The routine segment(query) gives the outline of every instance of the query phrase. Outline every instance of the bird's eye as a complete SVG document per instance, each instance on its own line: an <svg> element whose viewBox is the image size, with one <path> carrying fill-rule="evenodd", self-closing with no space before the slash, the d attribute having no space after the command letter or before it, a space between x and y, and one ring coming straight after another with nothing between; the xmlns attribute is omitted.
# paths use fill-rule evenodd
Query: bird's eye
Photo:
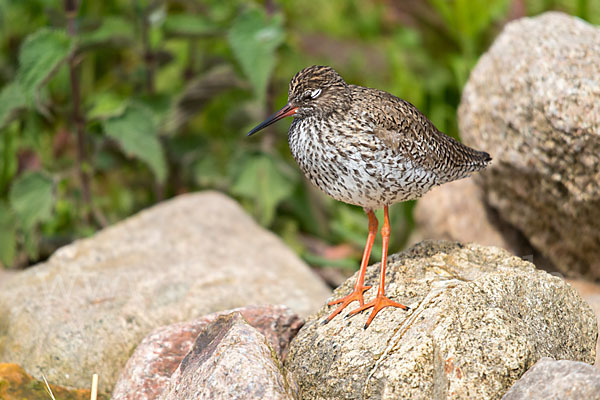
<svg viewBox="0 0 600 400"><path fill-rule="evenodd" d="M312 90L308 90L303 94L302 98L303 100L307 100L316 99L321 93L321 89L319 88L317 89Z"/></svg>

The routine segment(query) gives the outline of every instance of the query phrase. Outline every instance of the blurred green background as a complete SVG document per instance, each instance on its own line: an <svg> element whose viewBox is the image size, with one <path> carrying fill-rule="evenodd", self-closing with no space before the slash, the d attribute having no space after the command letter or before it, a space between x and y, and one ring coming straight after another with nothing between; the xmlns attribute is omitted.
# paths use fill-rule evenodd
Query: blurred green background
<svg viewBox="0 0 600 400"><path fill-rule="evenodd" d="M296 167L287 147L287 123L280 123L249 139L245 133L286 102L288 81L299 69L312 64L331 65L350 83L384 89L415 104L445 133L458 138L456 112L462 89L475 62L509 20L556 9L600 24L600 1L584 0L338 0L285 1L199 0L154 1L120 0L88 1L0 0L0 262L6 267L22 268L47 257L58 247L91 234L161 200L192 191L215 189L235 197L261 224L277 233L311 264L355 268L367 234L367 220L360 208L338 203L309 185ZM392 207L392 252L404 247L412 231L412 201Z"/></svg>

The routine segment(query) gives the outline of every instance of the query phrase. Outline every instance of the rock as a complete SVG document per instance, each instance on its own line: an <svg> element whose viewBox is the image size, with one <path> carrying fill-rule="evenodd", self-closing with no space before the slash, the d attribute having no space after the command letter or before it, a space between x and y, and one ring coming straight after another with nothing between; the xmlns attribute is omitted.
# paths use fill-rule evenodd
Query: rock
<svg viewBox="0 0 600 400"><path fill-rule="evenodd" d="M573 288L575 288L582 298L590 305L596 316L599 332L600 330L600 285L595 283L579 280L566 280ZM598 368L600 368L600 336L596 346L596 359L594 365Z"/></svg>
<svg viewBox="0 0 600 400"><path fill-rule="evenodd" d="M294 337L304 322L286 306L268 306L252 306L210 314L190 322L179 323L159 328L145 337L128 361L117 382L111 400L146 400L157 399L169 384L171 376L192 347L199 333L221 316L239 312L249 324L263 334L280 361L285 358L290 340Z"/></svg>
<svg viewBox="0 0 600 400"><path fill-rule="evenodd" d="M532 365L542 356L593 362L597 335L596 321L592 310L568 284L499 248L444 242L423 242L412 248L390 257L386 278L386 293L393 299L411 307L411 312L390 308L382 310L367 329L362 329L370 313L366 312L348 319L338 316L325 326L320 323L335 307L325 306L315 315L310 317L291 344L285 366L289 373L288 379L298 385L301 399L450 399L467 398L498 399ZM377 290L378 265L372 265L367 271L365 283L375 285L367 293L365 301L371 300ZM351 292L354 276L334 292L334 299Z"/></svg>
<svg viewBox="0 0 600 400"><path fill-rule="evenodd" d="M0 363L0 399L5 400L44 399L51 399L44 381L32 378L23 368L16 364L6 363ZM70 389L55 385L49 382L49 386L55 398L63 400L89 400L91 395L90 390L86 389ZM100 394L97 400L108 400L108 397ZM91 386L91 375L88 380Z"/></svg>
<svg viewBox="0 0 600 400"><path fill-rule="evenodd" d="M545 357L541 359L516 382L504 396L502 400L545 400L549 399L572 400L586 399L591 400L600 400L600 371L587 363L565 360L556 361L551 358Z"/></svg>
<svg viewBox="0 0 600 400"><path fill-rule="evenodd" d="M462 137L466 143L490 153L495 160L480 176L487 203L497 210L502 218L514 226L563 273L572 276L582 275L600 279L600 136L600 29L574 17L552 12L533 18L525 18L509 23L474 69L464 90L459 111L459 126Z"/></svg>
<svg viewBox="0 0 600 400"><path fill-rule="evenodd" d="M1 286L3 282L16 274L16 272L5 267L0 263L0 284Z"/></svg>
<svg viewBox="0 0 600 400"><path fill-rule="evenodd" d="M482 245L501 247L547 271L556 271L555 267L530 244L526 237L511 225L500 218L497 211L492 208L485 202L483 190L476 184L474 179L463 179L436 187L427 193L418 201L414 210L415 223L417 227L410 240L411 244L415 244L425 239L446 240L462 242L475 242Z"/></svg>
<svg viewBox="0 0 600 400"><path fill-rule="evenodd" d="M518 245L518 238L507 240L498 227L497 218L486 206L482 199L483 193L472 179L462 179L434 188L419 199L414 210L414 218L422 236L427 239L446 240L451 240L463 242L476 242L482 245L501 247L510 250L514 253L519 254Z"/></svg>
<svg viewBox="0 0 600 400"><path fill-rule="evenodd" d="M240 313L233 313L219 318L203 330L197 338L192 349L187 355L171 378L169 386L160 398L164 400L193 400L198 399L231 400L254 399L293 399L292 393L281 372L281 366L276 354L261 333L246 322Z"/></svg>
<svg viewBox="0 0 600 400"><path fill-rule="evenodd" d="M215 191L180 196L144 211L98 233L94 236L61 248L46 262L23 272L4 282L0 290L0 360L18 363L35 376L41 377L42 371L51 382L72 387L87 387L91 373L98 373L108 394L112 390L120 371L139 342L151 331L161 326L193 319L212 312L240 307L251 304L285 304L301 316L306 315L319 307L330 292L302 261L274 235L259 227L234 201Z"/></svg>

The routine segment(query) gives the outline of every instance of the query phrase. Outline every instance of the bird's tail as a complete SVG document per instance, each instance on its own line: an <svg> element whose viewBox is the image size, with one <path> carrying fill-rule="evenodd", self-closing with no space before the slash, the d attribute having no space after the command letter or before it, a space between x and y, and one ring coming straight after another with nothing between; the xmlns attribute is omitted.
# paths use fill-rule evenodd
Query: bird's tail
<svg viewBox="0 0 600 400"><path fill-rule="evenodd" d="M481 170L488 166L492 162L492 158L488 152L480 151L469 148L473 152L472 156L468 162L466 166L470 166L473 168L473 172Z"/></svg>
<svg viewBox="0 0 600 400"><path fill-rule="evenodd" d="M491 163L492 159L489 153L482 151L476 150L448 136L444 135L446 140L449 142L447 148L450 153L449 158L453 160L456 168L466 170L463 172L475 172L483 169Z"/></svg>

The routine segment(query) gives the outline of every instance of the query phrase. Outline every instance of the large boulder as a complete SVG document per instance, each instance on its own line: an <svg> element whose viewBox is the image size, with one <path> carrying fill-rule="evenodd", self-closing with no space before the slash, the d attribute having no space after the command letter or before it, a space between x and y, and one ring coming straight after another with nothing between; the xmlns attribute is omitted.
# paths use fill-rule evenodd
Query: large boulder
<svg viewBox="0 0 600 400"><path fill-rule="evenodd" d="M521 375L540 358L545 356L593 363L597 333L595 316L587 303L565 282L498 248L445 242L423 242L413 248L390 257L387 273L386 293L393 299L411 307L411 312L390 308L382 310L367 329L363 329L369 311L344 319L345 312L324 326L321 322L335 307L325 306L315 315L310 317L291 344L285 366L302 399L448 399L468 398L499 399ZM369 301L377 292L378 264L368 267L365 283L374 285L367 293L365 301ZM350 292L354 282L354 276L334 292L335 299Z"/></svg>
<svg viewBox="0 0 600 400"><path fill-rule="evenodd" d="M600 400L600 370L586 363L564 360L557 361L550 358L542 358L515 383L502 399L507 400L545 400L549 399L572 400Z"/></svg>
<svg viewBox="0 0 600 400"><path fill-rule="evenodd" d="M476 242L482 245L501 247L511 251L518 255L523 255L520 235L507 227L503 232L499 227L501 223L496 212L485 204L483 197L483 192L473 179L462 179L436 187L424 195L417 203L414 209L414 217L417 228L417 238L424 239L449 240L463 242Z"/></svg>
<svg viewBox="0 0 600 400"><path fill-rule="evenodd" d="M102 392L111 392L120 371L139 342L150 332L160 326L194 319L209 313L254 304L284 304L303 317L318 308L331 292L300 259L275 236L258 226L234 201L214 191L180 196L151 208L85 239L59 249L48 261L3 281L0 291L0 360L17 363L38 378L44 375L53 383L75 387L87 387L91 373L99 373Z"/></svg>
<svg viewBox="0 0 600 400"><path fill-rule="evenodd" d="M464 90L459 111L459 124L461 135L465 142L490 153L494 159L492 166L479 175L487 203L498 210L501 217L515 227L562 272L569 275L583 275L594 278L600 278L600 29L574 17L552 12L533 18L525 18L509 23L474 69Z"/></svg>
<svg viewBox="0 0 600 400"><path fill-rule="evenodd" d="M556 271L556 267L534 247L522 233L513 226L502 219L497 210L492 207L486 202L483 189L476 183L476 179L463 179L436 187L424 195L417 203L413 213L416 225L410 240L413 245L424 239L446 240L462 242L475 242L479 244L504 248L514 254L531 262L539 268L549 271Z"/></svg>

